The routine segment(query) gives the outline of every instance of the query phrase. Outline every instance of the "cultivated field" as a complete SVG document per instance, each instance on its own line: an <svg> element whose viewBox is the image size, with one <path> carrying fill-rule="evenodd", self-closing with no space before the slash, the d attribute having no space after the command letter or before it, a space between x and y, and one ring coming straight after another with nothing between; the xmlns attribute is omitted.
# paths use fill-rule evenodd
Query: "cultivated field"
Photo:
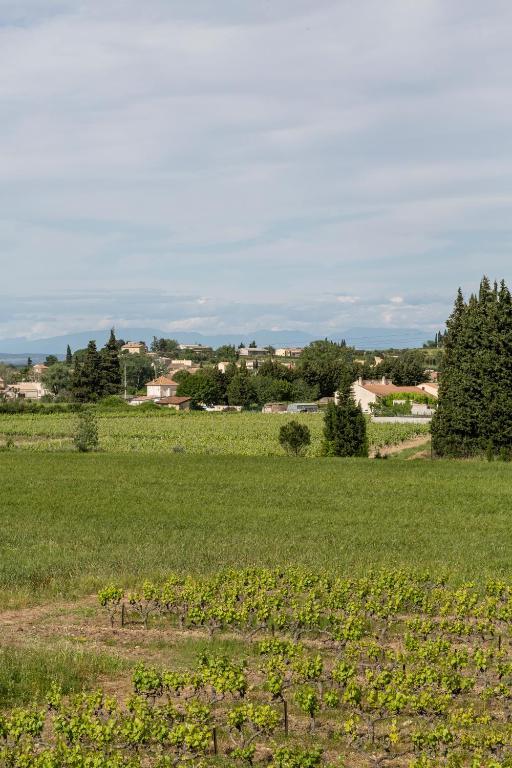
<svg viewBox="0 0 512 768"><path fill-rule="evenodd" d="M283 453L278 441L278 433L281 425L294 418L310 427L312 441L307 454L312 457L321 453L323 414L278 415L255 413L178 413L169 410L157 411L140 408L131 408L127 410L98 411L98 421L101 449L111 452L184 452L201 455L277 456ZM19 449L44 451L72 449L71 438L77 420L74 414L38 414L0 415L0 445L10 437ZM398 443L420 434L428 434L429 425L407 424L368 424L369 443L375 448Z"/></svg>
<svg viewBox="0 0 512 768"><path fill-rule="evenodd" d="M167 768L173 766L307 768L465 768L510 768L512 679L511 605L512 551L512 466L506 463L315 458L321 439L321 416L300 416L314 431L315 448L308 459L280 455L277 435L283 416L125 412L99 415L103 452L82 455L71 450L72 415L0 416L0 434L15 437L15 447L0 452L0 765L18 768ZM411 438L415 432L378 425L370 435L375 446Z"/></svg>

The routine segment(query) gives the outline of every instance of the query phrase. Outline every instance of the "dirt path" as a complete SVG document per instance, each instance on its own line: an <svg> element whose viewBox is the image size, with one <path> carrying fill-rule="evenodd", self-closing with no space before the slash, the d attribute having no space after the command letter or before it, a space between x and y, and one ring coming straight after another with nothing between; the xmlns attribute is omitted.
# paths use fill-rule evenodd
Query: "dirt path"
<svg viewBox="0 0 512 768"><path fill-rule="evenodd" d="M395 445L386 446L379 449L376 449L370 452L370 458L375 458L375 454L379 452L381 457L393 455L400 453L405 450L418 447L425 446L429 439L423 434Z"/></svg>

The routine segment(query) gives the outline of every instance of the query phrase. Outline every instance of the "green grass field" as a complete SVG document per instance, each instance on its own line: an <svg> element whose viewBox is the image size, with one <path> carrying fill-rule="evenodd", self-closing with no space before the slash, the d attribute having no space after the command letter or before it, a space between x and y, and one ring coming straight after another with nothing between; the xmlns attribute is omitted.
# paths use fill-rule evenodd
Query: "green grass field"
<svg viewBox="0 0 512 768"><path fill-rule="evenodd" d="M284 454L277 439L281 425L294 418L307 425L311 432L311 445L308 450L308 456L315 457L321 452L323 417L322 413L293 416L252 413L207 413L201 412L179 413L169 410L151 410L126 406L112 411L98 410L98 424L101 450L108 452L169 453L177 451L200 455L225 455L278 456ZM43 451L54 450L73 450L71 439L76 423L76 415L68 413L58 414L0 414L0 447L9 438L15 443L17 450ZM419 434L428 434L429 424L375 424L368 422L368 435L371 446L376 447L397 443Z"/></svg>
<svg viewBox="0 0 512 768"><path fill-rule="evenodd" d="M359 574L374 566L400 566L439 569L459 579L480 579L512 573L512 465L474 462L423 462L277 458L45 453L11 452L0 453L1 492L0 497L0 600L4 605L91 592L112 578L127 584L164 575L171 569L206 573L226 566L297 564Z"/></svg>

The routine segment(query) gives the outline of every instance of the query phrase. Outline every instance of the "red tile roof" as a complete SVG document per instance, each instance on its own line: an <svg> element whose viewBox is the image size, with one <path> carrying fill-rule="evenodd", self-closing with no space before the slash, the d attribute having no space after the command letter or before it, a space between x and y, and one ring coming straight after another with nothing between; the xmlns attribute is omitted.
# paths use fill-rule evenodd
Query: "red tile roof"
<svg viewBox="0 0 512 768"><path fill-rule="evenodd" d="M384 384L372 381L363 381L362 384L363 388L372 393L379 396L384 396L403 393L424 394L426 393L417 386L397 386L393 384Z"/></svg>
<svg viewBox="0 0 512 768"><path fill-rule="evenodd" d="M174 405L178 405L183 404L186 402L191 402L192 398L184 396L170 396L168 397L161 398L157 400L157 404Z"/></svg>
<svg viewBox="0 0 512 768"><path fill-rule="evenodd" d="M165 376L161 376L147 383L146 386L171 386L173 385L178 387L178 383L171 379Z"/></svg>

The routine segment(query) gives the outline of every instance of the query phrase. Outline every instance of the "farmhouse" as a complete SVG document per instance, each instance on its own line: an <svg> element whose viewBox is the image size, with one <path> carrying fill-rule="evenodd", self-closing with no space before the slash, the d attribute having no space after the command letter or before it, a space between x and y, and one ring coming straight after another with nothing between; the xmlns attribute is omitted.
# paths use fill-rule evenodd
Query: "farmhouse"
<svg viewBox="0 0 512 768"><path fill-rule="evenodd" d="M209 354L213 352L213 347L200 344L179 344L179 348L181 351L185 351L197 353L207 353Z"/></svg>
<svg viewBox="0 0 512 768"><path fill-rule="evenodd" d="M129 341L121 347L121 352L127 352L130 354L143 354L147 353L147 345L143 342L133 342Z"/></svg>
<svg viewBox="0 0 512 768"><path fill-rule="evenodd" d="M433 392L422 388L427 387L431 388L434 385L428 384L423 384L416 386L396 386L385 378L378 381L372 380L364 380L360 377L352 386L352 392L356 403L361 405L363 412L367 413L371 412L371 405L376 404L379 398L395 395L399 398L400 394L415 394L423 396L428 395L435 397L438 395Z"/></svg>
<svg viewBox="0 0 512 768"><path fill-rule="evenodd" d="M148 398L155 400L175 396L179 384L172 379L165 376L160 376L146 384L147 394Z"/></svg>

